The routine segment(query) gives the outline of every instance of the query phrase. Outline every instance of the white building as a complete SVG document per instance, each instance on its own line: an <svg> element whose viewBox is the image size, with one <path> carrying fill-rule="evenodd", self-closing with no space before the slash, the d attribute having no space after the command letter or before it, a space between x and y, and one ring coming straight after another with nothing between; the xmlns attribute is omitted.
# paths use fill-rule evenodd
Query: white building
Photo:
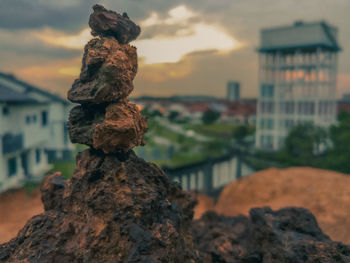
<svg viewBox="0 0 350 263"><path fill-rule="evenodd" d="M257 148L273 150L277 150L282 146L289 129L295 125L308 123L318 126L327 127L336 121L336 85L337 63L337 54L340 49L337 40L337 29L324 22L307 23L297 22L293 26L280 27L262 30L259 52L259 72L260 92L258 101L256 143Z"/></svg>
<svg viewBox="0 0 350 263"><path fill-rule="evenodd" d="M21 186L25 181L32 180L40 180L44 174L50 169L49 161L62 160L71 158L72 145L69 139L66 127L66 121L68 117L68 113L71 106L67 101L46 91L39 89L17 79L11 75L0 73L0 192L10 188Z"/></svg>
<svg viewBox="0 0 350 263"><path fill-rule="evenodd" d="M240 99L240 83L238 82L233 81L229 81L227 84L227 100L232 101L239 101Z"/></svg>

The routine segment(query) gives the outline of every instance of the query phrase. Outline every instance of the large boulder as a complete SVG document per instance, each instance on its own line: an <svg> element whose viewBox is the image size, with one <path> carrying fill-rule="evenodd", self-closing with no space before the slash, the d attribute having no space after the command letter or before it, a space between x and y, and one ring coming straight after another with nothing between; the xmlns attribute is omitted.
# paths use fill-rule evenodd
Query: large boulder
<svg viewBox="0 0 350 263"><path fill-rule="evenodd" d="M30 219L17 236L9 242L0 246L0 262L154 262L194 262L196 256L191 237L191 223L193 212L194 201L175 184L170 183L167 177L157 166L139 159L133 152L125 162L120 161L116 155L105 155L92 149L79 153L77 159L77 168L71 180L64 183L64 178L59 178L55 175L47 177L42 188L45 207L45 212Z"/></svg>
<svg viewBox="0 0 350 263"><path fill-rule="evenodd" d="M307 209L291 207L276 211L272 211L269 207L251 209L249 217L244 216L230 217L220 216L213 212L206 213L201 219L194 222L193 233L193 239L204 263L220 262L223 263L248 262L277 263L311 263L318 262L322 263L337 262L350 262L350 247L337 242L331 241L329 237L322 232L313 216Z"/></svg>

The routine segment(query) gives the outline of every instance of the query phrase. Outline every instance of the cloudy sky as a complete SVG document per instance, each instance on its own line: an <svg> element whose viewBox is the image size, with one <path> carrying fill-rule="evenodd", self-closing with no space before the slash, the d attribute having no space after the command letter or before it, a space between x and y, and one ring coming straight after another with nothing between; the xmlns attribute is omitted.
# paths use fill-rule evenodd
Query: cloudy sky
<svg viewBox="0 0 350 263"><path fill-rule="evenodd" d="M0 0L0 71L13 74L26 81L64 96L80 70L83 45L91 38L87 25L92 5L96 3L104 4L106 8L126 13L143 28L139 39L131 43L138 48L139 60L139 72L135 81L134 96L151 95L158 96L200 94L206 95L225 96L226 81L231 80L241 81L242 95L247 98L257 96L257 54L254 50L259 46L259 29L274 26L291 24L296 20L312 21L325 20L339 28L339 41L343 49L339 56L338 81L338 93L350 92L350 0L190 0L186 1L174 0L93 0Z"/></svg>

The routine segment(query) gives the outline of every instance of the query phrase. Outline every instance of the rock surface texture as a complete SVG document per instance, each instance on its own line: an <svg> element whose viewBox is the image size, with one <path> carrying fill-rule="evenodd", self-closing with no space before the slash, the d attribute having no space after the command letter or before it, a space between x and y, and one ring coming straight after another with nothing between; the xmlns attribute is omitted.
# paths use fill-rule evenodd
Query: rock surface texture
<svg viewBox="0 0 350 263"><path fill-rule="evenodd" d="M194 203L191 198L176 185L169 183L168 178L157 166L144 161L131 152L126 161L121 162L117 155L106 155L92 148L78 154L76 171L71 180L64 182L63 178L57 174L53 174L47 177L41 189L45 212L32 218L18 234L16 238L0 247L0 262L192 262L196 255L192 243L190 230Z"/></svg>
<svg viewBox="0 0 350 263"><path fill-rule="evenodd" d="M120 44L117 40L112 37L93 38L85 47L84 55L82 63L82 70L79 78L74 81L72 88L68 93L68 99L77 103L89 103L100 104L114 102L127 97L133 91L133 80L137 72L137 57L136 48L126 44Z"/></svg>
<svg viewBox="0 0 350 263"><path fill-rule="evenodd" d="M197 248L200 252L201 262L205 263L218 262L222 263L235 262L243 263L247 262L280 263L313 263L350 262L350 247L337 242L331 241L329 237L323 234L314 217L308 210L301 208L284 208L277 211L273 211L268 207L251 209L249 218L245 216L231 217L218 216L215 212L208 212L199 220L194 222L193 233L193 239Z"/></svg>
<svg viewBox="0 0 350 263"><path fill-rule="evenodd" d="M71 110L69 121L69 134L72 142L77 143L84 144L94 148L102 150L105 154L121 151L127 152L136 146L145 144L143 136L147 129L145 117L141 115L135 104L133 104L127 101L121 101L121 102L110 104L107 106L95 106L87 105L77 106Z"/></svg>
<svg viewBox="0 0 350 263"><path fill-rule="evenodd" d="M0 262L51 262L56 263L85 262L121 263L126 262L163 263L223 262L350 262L350 248L332 241L320 231L314 218L307 210L292 208L274 212L269 209L256 209L251 211L250 217L225 218L212 213L207 214L192 225L194 201L188 193L183 192L177 184L170 183L167 176L155 165L138 158L132 150L135 146L144 145L143 136L147 129L145 118L141 115L136 106L128 101L127 97L133 89L132 82L137 70L137 60L136 49L127 43L136 38L140 32L140 28L129 19L126 14L120 15L96 4L89 23L96 38L86 44L81 75L74 83L68 94L70 100L81 104L72 109L69 119L69 133L72 141L90 146L90 148L78 154L76 161L76 169L71 179L66 181L58 172L47 176L41 188L44 212L30 219L14 239L0 246Z"/></svg>
<svg viewBox="0 0 350 263"><path fill-rule="evenodd" d="M113 11L107 10L101 5L96 5L93 7L94 13L90 16L89 25L92 30L92 35L97 36L112 36L117 39L119 43L124 44L136 39L139 35L141 31L139 26L138 26L132 21L131 21L126 13L124 13L121 15Z"/></svg>

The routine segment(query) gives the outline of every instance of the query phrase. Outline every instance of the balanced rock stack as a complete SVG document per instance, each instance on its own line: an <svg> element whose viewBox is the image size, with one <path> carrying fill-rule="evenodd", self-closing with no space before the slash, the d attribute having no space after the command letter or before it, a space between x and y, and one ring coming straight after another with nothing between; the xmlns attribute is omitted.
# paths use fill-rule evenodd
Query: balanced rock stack
<svg viewBox="0 0 350 263"><path fill-rule="evenodd" d="M31 218L17 236L9 242L0 246L0 262L181 262L194 262L197 256L196 251L193 247L191 232L194 202L178 185L170 183L166 175L157 166L137 157L131 149L136 146L144 144L143 135L147 129L145 119L140 113L135 105L128 101L127 97L133 89L133 82L137 69L137 57L136 48L127 44L139 35L141 29L131 21L126 14L120 15L96 4L89 23L95 37L86 45L80 77L74 83L68 95L70 101L82 104L72 109L69 120L69 134L73 142L85 144L91 147L77 155L76 169L71 179L67 181L58 173L46 177L41 189L45 212Z"/></svg>
<svg viewBox="0 0 350 263"><path fill-rule="evenodd" d="M146 130L145 118L141 115L136 106L128 101L127 97L133 89L132 82L137 70L137 58L136 49L127 44L139 35L141 29L131 21L126 14L120 15L96 4L89 23L95 37L86 45L81 75L74 83L68 95L70 100L81 104L70 111L69 130L72 141L92 147L77 155L76 169L71 179L66 181L58 172L47 176L41 188L45 212L30 219L14 239L0 246L0 262L42 262L46 263L95 262L111 263L136 262L153 263L234 262L350 262L350 247L330 240L321 230L312 214L301 208L288 208L274 212L268 208L252 209L249 217L243 216L228 218L209 212L192 224L194 200L177 185L170 183L166 175L155 165L137 157L131 148L144 144L143 135Z"/></svg>
<svg viewBox="0 0 350 263"><path fill-rule="evenodd" d="M130 103L127 98L133 89L133 80L137 71L137 55L136 48L127 44L132 40L136 39L140 32L140 27L134 24L125 14L122 16L99 5L94 5L94 12L90 17L89 23L93 35L98 36L90 41L85 47L80 77L74 82L72 88L68 93L68 100L82 104L72 109L69 120L69 132L72 142L76 143L85 144L97 150L102 150L105 154L126 153L135 146L144 145L143 136L147 129L145 118L140 113L135 104Z"/></svg>

